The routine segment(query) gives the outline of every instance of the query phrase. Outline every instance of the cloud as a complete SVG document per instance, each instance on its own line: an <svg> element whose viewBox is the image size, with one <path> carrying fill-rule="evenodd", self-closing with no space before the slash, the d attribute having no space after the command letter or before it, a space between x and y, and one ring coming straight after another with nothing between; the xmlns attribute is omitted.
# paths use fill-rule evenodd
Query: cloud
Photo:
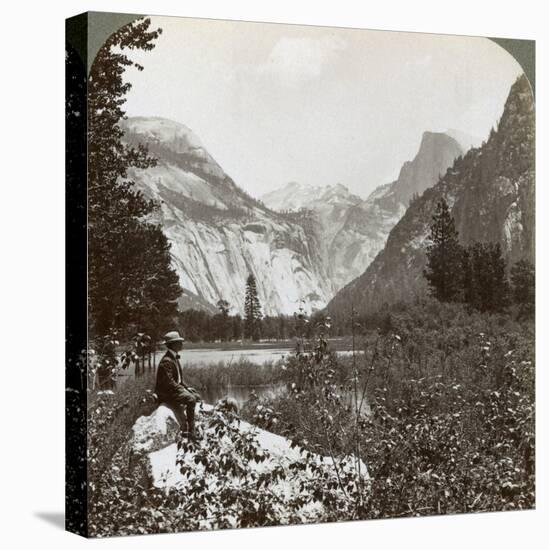
<svg viewBox="0 0 549 550"><path fill-rule="evenodd" d="M288 84L295 84L316 78L321 75L323 68L331 61L346 47L346 42L338 37L326 37L318 39L303 37L297 38L281 37L272 49L266 62L258 66L257 70L259 74L268 75Z"/></svg>
<svg viewBox="0 0 549 550"><path fill-rule="evenodd" d="M426 67L432 64L433 59L432 55L429 54L416 59L410 60L406 62L406 66L409 67Z"/></svg>

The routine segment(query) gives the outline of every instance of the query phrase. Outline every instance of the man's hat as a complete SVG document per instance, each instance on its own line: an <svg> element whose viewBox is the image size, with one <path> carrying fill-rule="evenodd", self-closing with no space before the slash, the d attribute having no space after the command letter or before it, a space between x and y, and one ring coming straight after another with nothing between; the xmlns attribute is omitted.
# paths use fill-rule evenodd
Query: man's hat
<svg viewBox="0 0 549 550"><path fill-rule="evenodd" d="M167 345L167 344L179 341L184 341L184 338L180 336L179 332L177 331L170 331L164 335L164 344Z"/></svg>

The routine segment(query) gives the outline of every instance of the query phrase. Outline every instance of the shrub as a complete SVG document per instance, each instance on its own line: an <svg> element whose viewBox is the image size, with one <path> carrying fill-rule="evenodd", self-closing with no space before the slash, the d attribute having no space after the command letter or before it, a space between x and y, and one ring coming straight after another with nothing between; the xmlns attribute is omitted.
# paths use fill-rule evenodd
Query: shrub
<svg viewBox="0 0 549 550"><path fill-rule="evenodd" d="M105 522L110 523L110 519L104 515L112 512L111 505L116 505L116 501L109 503L109 498L105 495L109 488L107 482L116 453L120 451L130 438L132 427L139 416L152 413L156 405L151 392L152 378L150 374L130 380L116 390L96 391L88 393L88 416L87 420L88 442L88 499L92 521L98 524Z"/></svg>
<svg viewBox="0 0 549 550"><path fill-rule="evenodd" d="M469 313L462 305L430 303L425 306L411 307L393 315L394 332L376 336L369 332L364 337L364 354L351 357L326 356L318 363L312 355L288 362L286 368L294 373L287 394L250 403L242 411L251 421L305 444L312 450L337 456L351 455L367 463L371 479L360 492L353 491L358 517L369 518L531 508L534 504L534 402L533 325L515 323L509 316Z"/></svg>
<svg viewBox="0 0 549 550"><path fill-rule="evenodd" d="M283 383L287 390L272 398L254 398L245 405L241 415L254 424L289 438L301 453L263 475L253 465L268 459L253 433L238 430L238 417L217 412L206 420L204 437L196 443L180 443L179 466L187 482L167 494L133 480L126 467L122 450L135 418L148 408L143 392L152 381L138 379L115 394L95 394L90 399L91 456L98 462L90 468L93 531L96 535L163 532L196 529L453 513L525 509L534 506L535 470L535 377L533 360L534 324L517 322L507 315L491 315L468 311L462 304L427 303L391 312L391 330L382 333L355 327L361 353L345 356L331 354L319 341L281 363L257 367L243 361L230 365L186 368L189 381L198 387L213 381ZM289 483L294 491L284 495L269 490L279 482ZM313 505L314 516L303 512Z"/></svg>

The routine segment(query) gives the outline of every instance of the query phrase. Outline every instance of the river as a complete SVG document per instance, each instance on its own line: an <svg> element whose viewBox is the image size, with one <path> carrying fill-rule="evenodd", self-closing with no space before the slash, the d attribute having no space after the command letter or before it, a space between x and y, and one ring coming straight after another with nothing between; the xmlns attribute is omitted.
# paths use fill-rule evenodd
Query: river
<svg viewBox="0 0 549 550"><path fill-rule="evenodd" d="M205 366L222 362L227 364L243 359L247 360L252 363L259 365L271 362L274 363L295 352L295 347L269 347L259 345L247 348L195 348L183 349L180 353L180 361L183 368L187 365L203 365ZM163 350L158 350L154 362L157 364L166 352ZM353 352L350 350L337 350L337 354L347 355ZM134 366L129 369L127 374L134 375Z"/></svg>
<svg viewBox="0 0 549 550"><path fill-rule="evenodd" d="M259 344L248 347L217 347L185 348L180 353L183 370L187 366L214 365L222 362L226 364L235 363L242 359L246 360L253 364L262 365L270 362L274 363L295 352L295 347L273 347L272 345ZM250 397L253 391L258 397L267 396L272 396L281 391L281 387L272 385L258 386L220 386L209 387L201 392L205 403L215 404L219 399L226 397L233 397L241 407ZM130 379L136 375L135 365L119 374L119 382ZM158 365L166 350L158 350L154 359L151 357L151 363ZM338 354L346 355L353 352L349 350L337 350ZM149 371L147 359L144 371Z"/></svg>

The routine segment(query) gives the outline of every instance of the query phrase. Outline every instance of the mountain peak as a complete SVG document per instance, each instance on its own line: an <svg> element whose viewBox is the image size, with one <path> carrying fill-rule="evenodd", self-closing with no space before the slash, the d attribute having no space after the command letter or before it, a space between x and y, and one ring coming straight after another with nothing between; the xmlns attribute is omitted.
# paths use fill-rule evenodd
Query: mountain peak
<svg viewBox="0 0 549 550"><path fill-rule="evenodd" d="M174 152L185 152L189 149L203 149L203 145L191 129L181 123L161 117L151 117L138 116L125 118L120 124L123 130L153 141L166 145L170 144L175 147Z"/></svg>
<svg viewBox="0 0 549 550"><path fill-rule="evenodd" d="M315 189L317 189L308 184L303 183L295 181L291 181L281 188L290 191L302 190L305 191L311 191Z"/></svg>
<svg viewBox="0 0 549 550"><path fill-rule="evenodd" d="M446 147L454 145L461 149L461 147L457 140L446 132L424 131L422 137L418 155L420 155L423 150L433 147Z"/></svg>
<svg viewBox="0 0 549 550"><path fill-rule="evenodd" d="M427 141L431 139L436 139L436 136L441 134L440 132L436 132L428 130L427 130L423 132L422 137L422 142L425 141Z"/></svg>
<svg viewBox="0 0 549 550"><path fill-rule="evenodd" d="M402 190L409 189L425 180L420 176L426 166L430 166L431 176L437 176L438 181L409 205L404 214L390 232L384 247L361 275L341 290L329 304L327 310L336 320L346 315L351 304L358 310L375 311L386 304L409 300L426 293L426 283L422 275L425 263L431 217L439 200L444 197L452 207L452 215L462 243L485 242L499 243L510 265L521 258L533 259L535 254L534 228L535 224L534 156L535 148L535 119L533 98L528 82L519 78L512 87L499 122L486 142L451 163L451 170L441 170L443 164L436 166L424 155L424 161L419 162L419 154L406 169ZM428 154L430 137L427 133L424 148ZM392 183L391 197L395 195Z"/></svg>
<svg viewBox="0 0 549 550"><path fill-rule="evenodd" d="M333 185L329 185L320 189L324 189L319 200L331 203L339 203L358 204L362 199L358 196L351 193L347 186L340 183Z"/></svg>
<svg viewBox="0 0 549 550"><path fill-rule="evenodd" d="M194 167L202 173L208 174L220 180L224 180L226 175L219 165L208 152L194 132L184 124L168 119L160 117L155 117L136 116L121 120L119 124L125 135L125 139L134 144L141 143L145 145L152 154L166 159L169 157L171 162L181 162L188 164L191 159Z"/></svg>
<svg viewBox="0 0 549 550"><path fill-rule="evenodd" d="M398 179L391 186L389 191L395 200L406 206L413 195L422 193L428 188L437 183L439 176L443 175L456 158L463 153L463 149L455 139L443 132L425 131L422 135L421 143L418 152L412 161L406 161L401 168Z"/></svg>
<svg viewBox="0 0 549 550"><path fill-rule="evenodd" d="M295 211L301 208L319 208L328 205L352 205L360 202L361 198L356 195L352 194L346 186L340 183L332 185L318 186L291 181L280 188L265 194L260 197L266 206L273 210L282 211L290 210Z"/></svg>
<svg viewBox="0 0 549 550"><path fill-rule="evenodd" d="M328 188L330 188L339 193L350 194L349 188L343 184L339 183L336 183L336 184L332 186L328 186Z"/></svg>

